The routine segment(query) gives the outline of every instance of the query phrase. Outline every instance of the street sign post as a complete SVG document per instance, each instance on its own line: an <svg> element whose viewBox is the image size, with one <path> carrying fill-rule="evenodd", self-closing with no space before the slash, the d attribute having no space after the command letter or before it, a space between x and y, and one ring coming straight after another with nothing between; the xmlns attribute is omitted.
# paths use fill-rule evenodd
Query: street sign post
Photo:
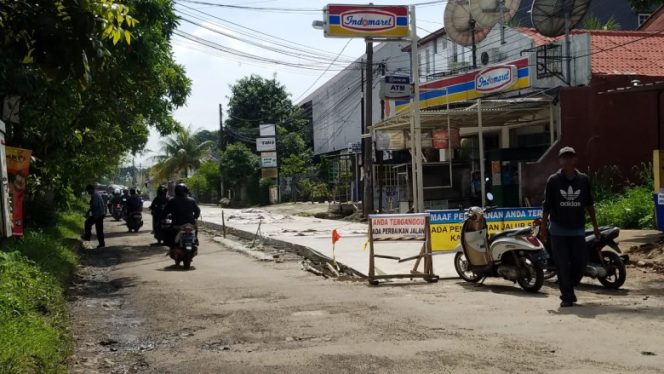
<svg viewBox="0 0 664 374"><path fill-rule="evenodd" d="M399 99L408 98L411 96L411 92L410 77L406 76L385 76L381 79L380 86L380 95L381 99Z"/></svg>
<svg viewBox="0 0 664 374"><path fill-rule="evenodd" d="M261 152L261 167L264 168L275 168L278 166L277 157L277 152L271 151L269 152Z"/></svg>
<svg viewBox="0 0 664 374"><path fill-rule="evenodd" d="M258 152L271 151L276 151L276 139L273 137L267 137L265 138L257 138L256 141L256 149Z"/></svg>
<svg viewBox="0 0 664 374"><path fill-rule="evenodd" d="M276 135L276 126L273 124L260 124L259 127L259 131L260 137L275 137Z"/></svg>

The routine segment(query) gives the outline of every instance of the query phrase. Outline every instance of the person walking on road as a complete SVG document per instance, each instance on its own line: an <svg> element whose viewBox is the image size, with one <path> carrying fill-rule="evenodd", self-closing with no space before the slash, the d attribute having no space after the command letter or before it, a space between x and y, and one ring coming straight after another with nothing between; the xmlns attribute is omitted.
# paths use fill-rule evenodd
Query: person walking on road
<svg viewBox="0 0 664 374"><path fill-rule="evenodd" d="M105 247L105 244L103 228L103 222L105 215L105 204L102 197L95 189L93 185L86 185L86 191L91 195L90 206L85 223L84 232L82 239L86 241L91 241L91 231L93 224L95 227L96 235L99 243L97 248L101 248Z"/></svg>
<svg viewBox="0 0 664 374"><path fill-rule="evenodd" d="M581 281L587 262L585 235L586 210L591 219L595 236L599 239L600 233L597 224L594 206L594 202L589 177L576 169L577 159L576 151L571 147L563 147L559 152L559 161L561 169L549 177L546 185L543 212L542 232L544 240L550 235L553 255L557 268L558 281L561 294L561 307L571 307L578 301L573 288Z"/></svg>

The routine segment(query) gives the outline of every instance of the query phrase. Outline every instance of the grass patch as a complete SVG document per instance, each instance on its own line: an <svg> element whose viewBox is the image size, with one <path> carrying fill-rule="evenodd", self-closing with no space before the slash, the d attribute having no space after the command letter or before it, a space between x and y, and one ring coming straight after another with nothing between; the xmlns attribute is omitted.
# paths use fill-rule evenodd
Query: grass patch
<svg viewBox="0 0 664 374"><path fill-rule="evenodd" d="M653 199L653 180L651 164L643 164L639 167L635 168L635 172L638 176L638 183L624 181L616 166L607 166L593 176L593 191L596 201L595 207L599 226L612 224L625 229L655 229L655 209Z"/></svg>
<svg viewBox="0 0 664 374"><path fill-rule="evenodd" d="M74 213L58 214L57 225L48 228L28 230L22 240L8 241L2 244L0 255L0 373L19 373L67 372L66 360L72 349L65 295L66 287L78 263L76 249L72 242L79 234L83 220L82 215Z"/></svg>

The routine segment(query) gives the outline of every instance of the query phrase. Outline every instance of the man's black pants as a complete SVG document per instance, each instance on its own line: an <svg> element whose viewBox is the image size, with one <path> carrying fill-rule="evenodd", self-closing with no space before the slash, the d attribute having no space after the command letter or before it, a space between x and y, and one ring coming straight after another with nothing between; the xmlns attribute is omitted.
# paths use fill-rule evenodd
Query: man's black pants
<svg viewBox="0 0 664 374"><path fill-rule="evenodd" d="M576 301L576 297L574 292L574 288L580 281L584 273L587 261L587 253L585 240L585 236L551 236L553 255L557 270L557 274L561 296L561 300L572 302Z"/></svg>
<svg viewBox="0 0 664 374"><path fill-rule="evenodd" d="M103 225L104 215L99 217L88 217L85 222L85 226L84 239L89 241L91 238L91 231L93 224L95 227L96 235L100 246L105 246L105 241L103 229Z"/></svg>

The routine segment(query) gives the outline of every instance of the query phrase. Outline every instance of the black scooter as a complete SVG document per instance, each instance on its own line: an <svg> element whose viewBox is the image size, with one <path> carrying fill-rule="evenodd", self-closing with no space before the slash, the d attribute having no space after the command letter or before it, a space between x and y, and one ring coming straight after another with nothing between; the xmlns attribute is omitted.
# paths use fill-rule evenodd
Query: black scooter
<svg viewBox="0 0 664 374"><path fill-rule="evenodd" d="M141 227L143 226L142 213L140 212L134 212L132 213L128 213L126 219L126 225L129 231L130 232L135 231L133 232L138 232Z"/></svg>
<svg viewBox="0 0 664 374"><path fill-rule="evenodd" d="M592 229L585 232L586 248L588 252L588 263L584 272L584 276L599 280L602 285L611 289L618 289L623 285L626 280L626 270L625 263L629 263L629 255L623 254L615 240L619 235L620 229L614 226L604 226L599 228L601 236L598 241ZM550 256L547 264L545 268L545 279L550 279L556 276L556 266L553 259L550 241L548 240L543 242L547 251ZM534 220L533 227L541 227L541 219Z"/></svg>

